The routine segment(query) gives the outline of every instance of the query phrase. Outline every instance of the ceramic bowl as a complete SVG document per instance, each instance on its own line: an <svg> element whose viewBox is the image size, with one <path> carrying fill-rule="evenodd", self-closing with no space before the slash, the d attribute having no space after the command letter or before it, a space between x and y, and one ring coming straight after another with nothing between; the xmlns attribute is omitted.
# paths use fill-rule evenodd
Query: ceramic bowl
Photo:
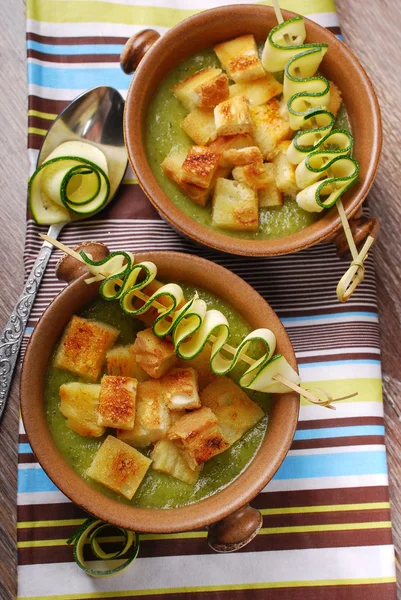
<svg viewBox="0 0 401 600"><path fill-rule="evenodd" d="M78 313L98 296L99 284L87 285L84 281L85 275L81 275L77 280L69 284L48 307L35 328L26 351L21 376L21 407L26 432L33 450L40 464L57 487L76 504L103 520L126 528L144 532L165 533L192 530L220 521L235 512L241 516L245 511L241 508L254 498L273 476L289 450L297 424L299 404L299 396L295 393L276 395L264 440L255 458L240 476L222 490L210 497L184 507L172 509L146 509L127 506L107 497L89 486L66 462L55 445L46 421L44 393L46 372L54 350L63 331L73 314ZM151 260L158 266L158 277L165 281L172 280L187 282L211 291L238 311L252 328L269 327L277 336L277 350L284 355L296 370L297 366L293 349L284 327L272 309L261 296L240 278L220 266L198 257L171 252L149 252L136 254L136 261ZM249 516L260 526L260 517L246 510L246 528L250 529ZM235 528L237 532L245 525L242 517L236 520Z"/></svg>
<svg viewBox="0 0 401 600"><path fill-rule="evenodd" d="M303 249L333 237L342 226L335 206L326 212L317 222L298 233L274 240L250 240L231 237L213 230L195 221L181 211L166 195L157 182L149 165L145 147L145 128L148 110L155 92L168 73L181 61L201 50L243 34L252 33L258 41L265 41L268 33L277 23L273 8L251 4L227 6L205 11L180 22L159 39L156 31L146 30L132 37L128 42L121 56L121 63L124 70L129 73L137 67L127 95L124 118L124 132L130 163L144 192L163 218L182 234L196 242L218 250L235 254L253 256L266 256L286 254ZM372 184L378 167L382 141L380 110L373 87L365 71L351 51L329 31L306 18L307 42L324 42L329 46L322 65L322 73L340 87L350 120L354 139L354 155L360 165L360 181L342 197L348 218L359 216L358 211ZM359 221L352 223L354 236L360 245L370 233L378 231L377 221ZM284 19L295 17L293 12L283 11Z"/></svg>

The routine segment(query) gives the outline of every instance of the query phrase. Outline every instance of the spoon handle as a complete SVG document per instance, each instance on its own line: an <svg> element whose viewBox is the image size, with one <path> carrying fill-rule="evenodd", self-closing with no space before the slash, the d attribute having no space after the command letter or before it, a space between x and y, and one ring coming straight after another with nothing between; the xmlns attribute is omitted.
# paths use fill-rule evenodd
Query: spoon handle
<svg viewBox="0 0 401 600"><path fill-rule="evenodd" d="M0 420L3 413L10 390L12 379L24 333L33 304L49 259L52 251L52 247L49 243L45 242L40 251L25 284L23 291L18 300L0 336Z"/></svg>

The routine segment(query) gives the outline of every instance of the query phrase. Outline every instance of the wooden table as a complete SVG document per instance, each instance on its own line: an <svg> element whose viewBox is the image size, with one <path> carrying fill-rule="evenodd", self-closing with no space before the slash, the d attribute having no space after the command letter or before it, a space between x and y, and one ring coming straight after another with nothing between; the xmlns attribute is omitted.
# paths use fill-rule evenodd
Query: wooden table
<svg viewBox="0 0 401 600"><path fill-rule="evenodd" d="M399 263L401 256L400 243L401 201L399 189L401 150L399 135L401 128L401 114L400 110L401 82L396 58L399 54L398 41L401 29L401 4L387 0L352 0L336 0L345 40L364 65L376 88L382 108L384 131L384 147L380 169L370 197L370 205L374 214L381 221L382 234L375 251L382 338L387 446L390 477L390 489L395 545L399 552L401 545L401 357L401 296L400 291L401 269ZM27 99L25 55L24 6L23 1L0 0L3 29L0 41L3 73L0 100L0 113L3 117L1 156L0 199L1 246L0 277L2 284L0 310L0 327L4 325L23 284L23 266L22 261L25 220L25 204L28 167L26 147ZM16 594L16 497L18 405L17 378L0 429L0 600L11 600ZM398 570L398 586L401 594L401 574Z"/></svg>

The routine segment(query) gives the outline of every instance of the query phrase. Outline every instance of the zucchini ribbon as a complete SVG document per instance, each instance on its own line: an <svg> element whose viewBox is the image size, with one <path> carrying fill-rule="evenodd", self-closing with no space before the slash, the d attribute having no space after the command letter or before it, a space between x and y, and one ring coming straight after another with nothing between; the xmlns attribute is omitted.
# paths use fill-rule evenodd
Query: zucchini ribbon
<svg viewBox="0 0 401 600"><path fill-rule="evenodd" d="M113 252L103 260L95 262L81 250L81 257L90 268L92 275L85 282L102 281L99 292L106 301L118 300L124 312L135 317L144 314L153 306L159 313L151 328L157 337L171 336L177 355L183 359L190 360L199 355L207 343L211 343L212 348L210 360L211 371L218 376L228 374L243 358L251 364L239 381L240 387L270 393L284 393L289 391L287 386L273 379L274 374L281 374L297 384L301 381L298 375L281 355L274 355L276 344L276 338L273 332L266 328L260 328L248 334L236 348L228 347L233 356L228 357L226 344L230 335L230 328L226 317L219 311L214 309L208 310L205 302L196 295L188 301L184 300L183 290L178 284L172 283L165 284L150 296L144 295L147 286L156 279L157 268L154 263L146 261L135 264L133 254L121 251ZM263 348L263 355L254 362L246 353L252 345Z"/></svg>
<svg viewBox="0 0 401 600"><path fill-rule="evenodd" d="M328 109L330 98L330 82L317 72L329 45L322 43L313 43L305 44L306 32L303 18L299 16L281 23L270 31L263 51L262 62L265 69L270 72L284 71L284 85L283 94L288 108L290 127L297 132L287 152L287 156L291 163L297 166L295 173L297 187L301 189L296 199L299 206L309 212L320 212L324 209L332 207L343 194L359 179L359 166L356 160L350 156L354 139L346 129L333 129L335 117Z"/></svg>

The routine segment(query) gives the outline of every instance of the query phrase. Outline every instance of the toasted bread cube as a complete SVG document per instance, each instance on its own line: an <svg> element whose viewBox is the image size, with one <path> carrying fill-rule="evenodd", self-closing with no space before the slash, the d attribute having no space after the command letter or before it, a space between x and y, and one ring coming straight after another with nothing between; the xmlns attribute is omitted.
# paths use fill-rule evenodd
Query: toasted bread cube
<svg viewBox="0 0 401 600"><path fill-rule="evenodd" d="M186 460L192 469L202 464L217 454L221 453L229 447L229 443L225 439L218 424L218 419L208 407L205 407L191 412L177 421L167 432L167 437L177 445L183 452Z"/></svg>
<svg viewBox="0 0 401 600"><path fill-rule="evenodd" d="M187 151L183 149L172 151L164 160L160 165L166 174L177 186L181 188L182 192L195 203L202 206L206 206L207 203L210 196L210 190L206 188L202 188L198 186L187 183L183 181L184 171L182 167L187 155Z"/></svg>
<svg viewBox="0 0 401 600"><path fill-rule="evenodd" d="M256 106L264 104L273 98L281 94L283 90L283 85L277 81L273 74L267 73L262 78L244 83L239 83L229 86L229 90L230 98L239 95L245 96L249 101L251 105Z"/></svg>
<svg viewBox="0 0 401 600"><path fill-rule="evenodd" d="M291 142L289 141L284 141L277 145L278 154L273 158L274 172L277 188L287 196L295 197L299 191L299 189L296 184L295 173L296 165L293 165L288 159L286 153Z"/></svg>
<svg viewBox="0 0 401 600"><path fill-rule="evenodd" d="M211 150L205 146L193 146L189 151L182 165L183 175L183 181L190 184L198 186L202 188L208 188L210 185L214 174L219 165L220 154Z"/></svg>
<svg viewBox="0 0 401 600"><path fill-rule="evenodd" d="M151 307L144 313L137 315L136 318L142 321L149 327L151 326L159 315L158 309ZM151 296L162 287L166 285L155 279L142 290L147 296ZM166 296L162 296L158 298L158 302L163 305L167 307L171 305L171 300ZM144 302L138 298L138 300L134 303L137 308L143 306ZM177 308L181 308L188 301L184 298L179 304ZM131 352L135 355L135 351L132 344L129 348ZM136 377L139 381L148 379L149 377L142 379Z"/></svg>
<svg viewBox="0 0 401 600"><path fill-rule="evenodd" d="M60 397L60 411L67 419L67 426L79 435L86 436L98 437L104 434L106 428L98 424L98 411L100 388L100 384L87 384L75 382L62 384L59 391Z"/></svg>
<svg viewBox="0 0 401 600"><path fill-rule="evenodd" d="M117 429L117 437L127 443L135 447L144 448L165 436L170 424L170 413L165 403L163 388L160 381L149 380L151 381L139 383L137 389L135 421L134 428L130 430Z"/></svg>
<svg viewBox="0 0 401 600"><path fill-rule="evenodd" d="M197 372L198 376L198 388L201 392L207 385L213 381L216 377L212 372L210 368L211 346L208 344L206 344L201 352L194 358L189 360L179 359L178 362L178 367L185 368L192 367Z"/></svg>
<svg viewBox="0 0 401 600"><path fill-rule="evenodd" d="M97 381L100 377L107 351L113 346L119 335L119 331L110 325L96 321L88 320L74 315L71 320L64 333L57 351L55 359L55 367L68 371L93 382Z"/></svg>
<svg viewBox="0 0 401 600"><path fill-rule="evenodd" d="M138 383L136 379L130 377L112 376L105 375L102 379L99 399L98 416L98 424L107 427L118 428L132 430L134 426L135 416L135 409L137 386Z"/></svg>
<svg viewBox="0 0 401 600"><path fill-rule="evenodd" d="M221 164L224 160L224 164L230 164L230 166L242 166L252 164L256 165L258 164L262 165L263 159L260 149L256 146L251 146L246 148L236 149L230 149L223 151L223 156L220 162Z"/></svg>
<svg viewBox="0 0 401 600"><path fill-rule="evenodd" d="M171 410L170 413L170 427L176 423L179 419L188 414L189 413L185 410Z"/></svg>
<svg viewBox="0 0 401 600"><path fill-rule="evenodd" d="M137 362L133 349L133 344L126 346L117 346L107 352L106 357L107 371L108 375L136 378L137 381L145 381L150 378L147 373L141 368Z"/></svg>
<svg viewBox="0 0 401 600"><path fill-rule="evenodd" d="M132 349L135 353L137 362L152 378L157 379L161 377L176 365L177 358L173 344L167 340L159 338L153 333L151 328L138 332Z"/></svg>
<svg viewBox="0 0 401 600"><path fill-rule="evenodd" d="M195 106L204 107L213 107L228 98L228 80L227 75L222 73L222 70L218 68L205 68L193 74L176 84L171 90L187 110L192 110Z"/></svg>
<svg viewBox="0 0 401 600"><path fill-rule="evenodd" d="M214 225L226 229L236 231L257 231L259 214L258 207L258 198L255 191L243 184L236 181L232 181L227 179L219 178L216 183L213 199L213 204L212 221Z"/></svg>
<svg viewBox="0 0 401 600"><path fill-rule="evenodd" d="M271 176L271 181L266 185L264 189L259 189L258 192L259 208L268 208L280 206L283 204L283 194L277 187L274 175L274 167L273 163L265 163L264 165L265 173Z"/></svg>
<svg viewBox="0 0 401 600"><path fill-rule="evenodd" d="M97 452L86 474L94 480L129 499L133 497L144 477L152 461L130 446L110 435L109 435Z"/></svg>
<svg viewBox="0 0 401 600"><path fill-rule="evenodd" d="M194 485L198 479L201 466L196 466L193 470L189 465L186 460L183 452L171 441L167 439L162 439L157 442L150 454L150 456L153 461L152 468L156 470L164 473L187 484Z"/></svg>
<svg viewBox="0 0 401 600"><path fill-rule="evenodd" d="M275 156L277 144L282 141L291 137L292 131L288 121L284 120L280 114L280 106L277 100L273 99L266 104L261 106L251 107L251 113L254 124L254 137L256 145L258 145L265 160L269 160Z"/></svg>
<svg viewBox="0 0 401 600"><path fill-rule="evenodd" d="M202 405L211 409L217 418L225 439L232 444L242 437L243 434L257 423L264 416L264 412L256 403L251 400L243 390L228 377L219 377L203 390L201 394Z"/></svg>
<svg viewBox="0 0 401 600"><path fill-rule="evenodd" d="M259 58L256 43L253 35L247 34L223 43L218 44L214 46L214 50L219 59L230 78L237 82L242 82L256 80L264 76L265 72Z"/></svg>
<svg viewBox="0 0 401 600"><path fill-rule="evenodd" d="M336 117L340 108L342 101L342 96L340 91L338 87L332 82L330 82L330 98L328 106L328 110Z"/></svg>
<svg viewBox="0 0 401 600"><path fill-rule="evenodd" d="M205 146L217 138L217 132L214 119L214 111L210 108L203 108L195 107L183 120L181 123L182 128L195 143L201 146Z"/></svg>
<svg viewBox="0 0 401 600"><path fill-rule="evenodd" d="M245 96L237 96L219 104L214 110L214 116L217 134L225 136L250 133L253 129L253 123L249 109L249 104Z"/></svg>
<svg viewBox="0 0 401 600"><path fill-rule="evenodd" d="M248 134L236 134L238 135L226 136L218 136L215 141L210 144L209 148L217 152L222 153L227 150L232 149L239 149L248 147L254 145L253 138ZM219 164L222 164L221 160Z"/></svg>
<svg viewBox="0 0 401 600"><path fill-rule="evenodd" d="M187 368L175 368L170 371L159 380L163 387L166 405L171 410L189 410L201 407L198 391L198 373L193 369L189 367Z"/></svg>
<svg viewBox="0 0 401 600"><path fill-rule="evenodd" d="M266 168L264 164L257 163L255 164L250 164L243 166L239 166L234 168L232 173L234 180L244 184L255 190L265 189L268 188L272 181L274 181L274 176L270 169Z"/></svg>

